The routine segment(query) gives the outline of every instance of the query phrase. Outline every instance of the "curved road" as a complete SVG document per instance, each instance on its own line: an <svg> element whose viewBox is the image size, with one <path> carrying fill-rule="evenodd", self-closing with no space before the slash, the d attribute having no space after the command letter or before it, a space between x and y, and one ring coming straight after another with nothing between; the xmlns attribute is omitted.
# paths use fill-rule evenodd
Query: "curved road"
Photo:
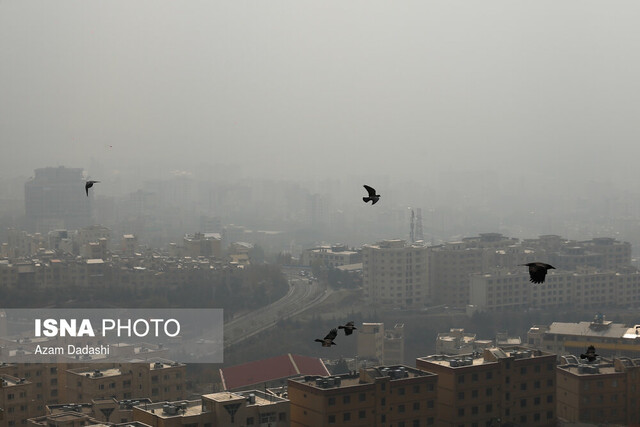
<svg viewBox="0 0 640 427"><path fill-rule="evenodd" d="M301 269L293 268L283 268L283 272L288 280L290 288L287 294L282 298L269 305L224 323L224 344L225 348L239 343L248 338L276 325L278 321L289 318L303 312L325 300L330 295L332 291L321 286L317 280L313 280L310 285L308 277L299 276Z"/></svg>

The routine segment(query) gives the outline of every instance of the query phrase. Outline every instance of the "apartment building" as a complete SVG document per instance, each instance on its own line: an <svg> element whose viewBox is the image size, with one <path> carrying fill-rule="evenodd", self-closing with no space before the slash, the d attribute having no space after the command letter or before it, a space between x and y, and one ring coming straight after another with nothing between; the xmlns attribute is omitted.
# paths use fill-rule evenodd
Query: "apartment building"
<svg viewBox="0 0 640 427"><path fill-rule="evenodd" d="M615 358L611 360L599 359L590 363L582 363L574 355L562 357L565 363L557 367L558 418L562 421L614 425L640 425L640 359L622 358Z"/></svg>
<svg viewBox="0 0 640 427"><path fill-rule="evenodd" d="M640 305L640 272L633 269L623 269L619 271L598 271L593 268L581 268L577 271L552 270L548 272L544 283L533 285L529 282L528 272L520 270L510 269L495 270L489 273L471 274L469 283L471 296L470 303L482 310L494 311L507 310L517 310L530 307L543 309L564 307L579 308L600 308L604 306L630 307Z"/></svg>
<svg viewBox="0 0 640 427"><path fill-rule="evenodd" d="M402 365L393 365L370 368L362 368L359 372L328 377L302 377L288 380L288 394L291 410L291 427L345 426L364 427L384 426L411 427L436 425L437 380L437 375Z"/></svg>
<svg viewBox="0 0 640 427"><path fill-rule="evenodd" d="M474 427L486 426L488 422L501 420L503 424L509 422L519 425L536 426L555 426L556 410L555 367L555 355L518 346L486 349L481 353L477 352L465 355L452 356L436 355L416 359L416 368L438 375L437 426L458 426L462 425Z"/></svg>
<svg viewBox="0 0 640 427"><path fill-rule="evenodd" d="M476 351L480 351L493 346L493 340L480 340L476 338L476 334L467 333L461 328L451 328L449 332L445 333L438 333L436 340L436 354L452 355L467 354L472 353Z"/></svg>
<svg viewBox="0 0 640 427"><path fill-rule="evenodd" d="M463 307L469 304L469 274L481 272L501 264L514 265L527 258L523 249L512 247L517 244L518 239L505 237L498 233L484 233L476 237L466 238L460 241L428 247L429 285L434 304L445 304L459 307Z"/></svg>
<svg viewBox="0 0 640 427"><path fill-rule="evenodd" d="M40 415L44 414L46 404L54 404L62 401L64 387L59 381L59 367L65 368L63 364L13 363L0 363L0 375L6 375L15 378L24 379L24 381L31 384L30 400L35 406L34 411L30 416Z"/></svg>
<svg viewBox="0 0 640 427"><path fill-rule="evenodd" d="M335 268L341 266L360 263L362 260L362 254L356 250L351 250L345 245L327 245L305 250L301 255L301 263L304 265L311 265L318 263L327 267Z"/></svg>
<svg viewBox="0 0 640 427"><path fill-rule="evenodd" d="M34 383L23 378L19 378L4 374L0 374L0 409L0 420L8 427L13 427L26 424L26 420L37 414L37 406L33 399L34 395Z"/></svg>
<svg viewBox="0 0 640 427"><path fill-rule="evenodd" d="M530 328L527 334L527 342L530 346L559 355L572 354L577 354L584 351L589 345L594 345L602 356L617 356L640 357L640 324L631 326L606 320L606 316L602 314L597 314L592 321L570 322L554 322L550 325L536 325Z"/></svg>
<svg viewBox="0 0 640 427"><path fill-rule="evenodd" d="M46 415L35 417L28 420L27 425L34 426L41 426L72 427L99 424L128 423L133 421L133 407L137 405L147 405L152 403L150 399L129 400L121 401L112 398L96 400L89 403L73 403L49 405L46 406Z"/></svg>
<svg viewBox="0 0 640 427"><path fill-rule="evenodd" d="M180 426L199 427L269 426L274 427L289 427L289 400L256 390L249 390L242 392L224 392L202 395L199 400L158 403L147 405L134 406L133 417L135 421L156 427L176 427Z"/></svg>
<svg viewBox="0 0 640 427"><path fill-rule="evenodd" d="M373 245L366 245L362 248L363 266L363 285L367 302L389 308L394 307L404 308L421 307L429 300L429 295L427 271L427 248L417 244L409 245L403 240L386 240Z"/></svg>
<svg viewBox="0 0 640 427"><path fill-rule="evenodd" d="M91 366L67 369L65 373L65 402L83 402L108 398L114 398L119 400L136 399L149 397L152 401L171 401L182 399L186 396L186 365L175 362L159 360L154 362L113 364L109 367L98 368Z"/></svg>

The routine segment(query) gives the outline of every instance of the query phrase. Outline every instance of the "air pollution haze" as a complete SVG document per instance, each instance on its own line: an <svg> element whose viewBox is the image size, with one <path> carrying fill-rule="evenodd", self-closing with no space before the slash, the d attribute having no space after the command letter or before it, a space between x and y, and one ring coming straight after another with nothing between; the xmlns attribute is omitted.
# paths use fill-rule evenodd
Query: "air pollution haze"
<svg viewBox="0 0 640 427"><path fill-rule="evenodd" d="M393 2L371 1L301 3L293 1L246 2L168 1L55 2L5 1L0 4L0 125L3 149L0 172L3 177L30 174L37 166L78 165L107 181L120 173L136 178L166 178L175 170L195 172L197 165L228 165L243 176L258 178L319 179L331 176L392 176L443 185L441 176L451 174L461 183L475 180L464 172L497 171L505 182L527 177L526 185L543 184L552 193L565 182L621 179L624 186L640 178L633 162L638 155L637 103L639 63L634 56L640 46L636 33L640 5L629 0L606 4L598 1L477 2L421 1Z"/></svg>

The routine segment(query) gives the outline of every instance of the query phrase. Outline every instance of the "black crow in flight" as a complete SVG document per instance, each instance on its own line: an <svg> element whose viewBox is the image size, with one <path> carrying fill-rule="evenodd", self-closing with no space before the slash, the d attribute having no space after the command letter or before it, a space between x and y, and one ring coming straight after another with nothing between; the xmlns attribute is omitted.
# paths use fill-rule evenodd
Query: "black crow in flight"
<svg viewBox="0 0 640 427"><path fill-rule="evenodd" d="M533 263L521 264L521 266L529 266L530 282L538 284L539 283L544 283L546 274L548 269L556 269L551 265L539 262L535 262Z"/></svg>
<svg viewBox="0 0 640 427"><path fill-rule="evenodd" d="M591 344L587 349L586 354L581 354L580 357L582 359L587 359L589 363L595 361L598 356L595 352L595 347Z"/></svg>
<svg viewBox="0 0 640 427"><path fill-rule="evenodd" d="M363 197L363 201L366 203L370 201L372 201L372 205L374 205L379 200L380 196L376 194L376 190L368 185L364 185L365 190L366 189L368 193L368 197Z"/></svg>
<svg viewBox="0 0 640 427"><path fill-rule="evenodd" d="M87 181L85 185L85 190L88 198L88 189L92 187L94 183L98 183L101 181L97 181L92 180L88 181Z"/></svg>
<svg viewBox="0 0 640 427"><path fill-rule="evenodd" d="M322 347L330 347L333 345L338 345L333 342L337 335L337 329L333 328L322 340L320 339L315 339L315 342L319 342L322 343Z"/></svg>
<svg viewBox="0 0 640 427"><path fill-rule="evenodd" d="M351 335L353 332L353 330L358 329L354 326L354 322L352 321L351 321L342 326L337 327L340 329L344 329L345 335Z"/></svg>

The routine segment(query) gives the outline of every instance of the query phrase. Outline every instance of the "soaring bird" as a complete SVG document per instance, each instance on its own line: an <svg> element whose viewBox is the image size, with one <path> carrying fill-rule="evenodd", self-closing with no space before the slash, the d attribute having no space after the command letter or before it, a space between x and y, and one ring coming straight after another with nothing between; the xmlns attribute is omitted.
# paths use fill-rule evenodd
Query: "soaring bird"
<svg viewBox="0 0 640 427"><path fill-rule="evenodd" d="M322 347L330 347L333 345L338 345L333 342L337 335L337 330L338 329L334 328L321 340L322 339L315 339L315 342L318 342L322 343Z"/></svg>
<svg viewBox="0 0 640 427"><path fill-rule="evenodd" d="M544 283L546 274L548 269L556 269L551 265L539 262L533 262L535 263L519 264L522 266L529 266L530 282L538 284L539 283Z"/></svg>
<svg viewBox="0 0 640 427"><path fill-rule="evenodd" d="M595 347L591 344L587 349L586 354L581 354L580 357L582 359L587 359L589 363L595 361L598 356L595 352Z"/></svg>
<svg viewBox="0 0 640 427"><path fill-rule="evenodd" d="M94 183L98 183L101 181L88 180L85 185L85 190L88 198L88 189L92 187Z"/></svg>
<svg viewBox="0 0 640 427"><path fill-rule="evenodd" d="M363 185L365 189L366 189L368 193L368 197L363 197L363 201L366 203L370 201L372 201L372 205L379 201L380 195L376 194L376 190L373 188L367 185Z"/></svg>
<svg viewBox="0 0 640 427"><path fill-rule="evenodd" d="M358 329L354 326L354 322L352 321L351 321L342 326L342 325L337 328L340 329L344 329L345 335L351 335L353 332L353 330Z"/></svg>

